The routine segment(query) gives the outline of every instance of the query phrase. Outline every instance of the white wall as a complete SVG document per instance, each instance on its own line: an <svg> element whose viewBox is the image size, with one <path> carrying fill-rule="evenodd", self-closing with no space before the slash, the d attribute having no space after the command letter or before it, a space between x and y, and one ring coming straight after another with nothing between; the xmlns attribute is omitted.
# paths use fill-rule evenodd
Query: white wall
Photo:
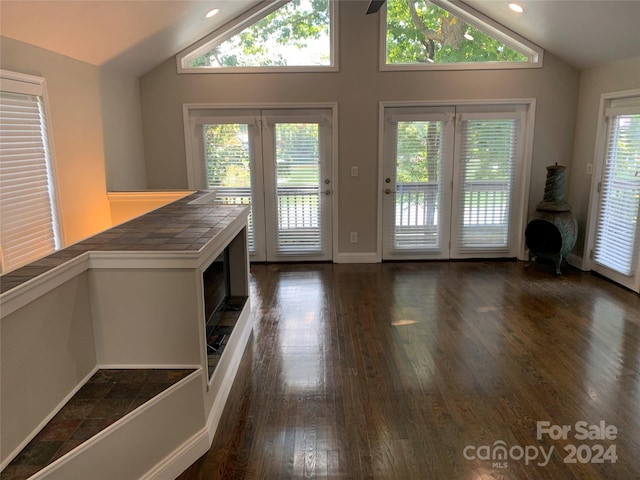
<svg viewBox="0 0 640 480"><path fill-rule="evenodd" d="M50 413L55 411L68 394L94 370L97 360L95 351L94 332L91 315L89 284L86 273L82 273L14 312L2 318L1 329L1 359L2 371L0 389L1 421L0 458L4 461Z"/></svg>
<svg viewBox="0 0 640 480"><path fill-rule="evenodd" d="M588 254L585 250L585 243L588 213L589 199L592 194L591 189L592 176L586 173L588 163L594 164L595 147L600 100L601 94L640 88L640 56L586 70L581 73L577 111L574 148L569 186L567 190L567 199L572 206L574 213L578 219L579 233L574 253L586 259Z"/></svg>
<svg viewBox="0 0 640 480"><path fill-rule="evenodd" d="M135 192L109 192L107 196L109 200L112 222L114 226L125 222L166 205L188 195L191 191L166 192L148 191L143 192L137 191Z"/></svg>
<svg viewBox="0 0 640 480"><path fill-rule="evenodd" d="M146 189L141 128L138 80L107 70L31 45L2 36L0 44L0 65L3 69L40 76L46 79L50 109L50 121L58 183L58 192L66 244L70 244L111 226L110 211L106 193L108 181L109 189Z"/></svg>
<svg viewBox="0 0 640 480"><path fill-rule="evenodd" d="M196 289L196 275L192 269L111 269L91 269L89 276L91 299L91 317L94 322L96 357L99 365L119 366L145 365L149 368L160 368L170 365L197 366L201 363L200 324L197 309L202 294Z"/></svg>
<svg viewBox="0 0 640 480"><path fill-rule="evenodd" d="M104 149L107 191L132 191L145 189L147 185L142 134L139 79L105 68L101 68L101 95L104 141Z"/></svg>
<svg viewBox="0 0 640 480"><path fill-rule="evenodd" d="M339 252L375 252L377 248L378 142L378 107L380 101L430 101L478 99L537 98L537 110L531 184L530 210L542 199L547 166L556 163L567 165L571 162L578 89L579 71L547 53L544 67L539 69L513 70L415 72L378 72L379 16L364 16L361 2L340 2L340 71L331 73L211 74L177 75L175 58L171 58L140 79L147 176L150 188L187 188L187 180L182 113L183 103L268 104L302 102L337 102L339 114L338 148L339 205L338 210ZM359 231L359 241L356 245L349 242L349 231ZM359 167L359 177L351 178L350 172L352 166Z"/></svg>

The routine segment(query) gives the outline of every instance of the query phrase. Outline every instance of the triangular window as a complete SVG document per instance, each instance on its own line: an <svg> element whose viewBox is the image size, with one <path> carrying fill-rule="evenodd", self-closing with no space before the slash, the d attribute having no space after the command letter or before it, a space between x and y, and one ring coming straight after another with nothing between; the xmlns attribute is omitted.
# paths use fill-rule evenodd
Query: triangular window
<svg viewBox="0 0 640 480"><path fill-rule="evenodd" d="M382 69L388 70L405 69L426 69L511 68L536 67L541 65L542 53L541 49L477 12L462 4L439 0L387 0L386 15L382 17L385 30Z"/></svg>
<svg viewBox="0 0 640 480"><path fill-rule="evenodd" d="M185 72L209 69L219 72L229 72L265 70L303 70L319 68L330 69L336 65L334 51L336 25L333 2L329 0L289 0L270 3L268 7L263 7L246 16L230 28L225 27L223 32L215 32L198 44L179 56L179 70Z"/></svg>

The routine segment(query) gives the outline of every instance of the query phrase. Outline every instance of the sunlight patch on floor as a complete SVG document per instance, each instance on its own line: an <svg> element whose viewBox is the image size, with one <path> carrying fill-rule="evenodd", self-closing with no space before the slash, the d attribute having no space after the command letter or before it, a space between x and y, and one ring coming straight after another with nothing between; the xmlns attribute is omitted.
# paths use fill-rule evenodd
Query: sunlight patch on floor
<svg viewBox="0 0 640 480"><path fill-rule="evenodd" d="M409 325L417 323L417 321L416 320L406 319L399 319L401 320L392 321L391 324L393 326L402 326Z"/></svg>

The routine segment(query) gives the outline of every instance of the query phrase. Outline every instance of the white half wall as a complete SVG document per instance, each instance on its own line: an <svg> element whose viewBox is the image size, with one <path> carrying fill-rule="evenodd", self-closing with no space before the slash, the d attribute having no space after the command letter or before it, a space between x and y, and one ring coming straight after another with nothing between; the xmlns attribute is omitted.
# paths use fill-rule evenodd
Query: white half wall
<svg viewBox="0 0 640 480"><path fill-rule="evenodd" d="M96 367L96 357L87 271L59 286L14 312L2 318L0 339L1 345L0 421L2 425L0 441L0 458L4 460L21 447L40 429L68 398L70 394Z"/></svg>

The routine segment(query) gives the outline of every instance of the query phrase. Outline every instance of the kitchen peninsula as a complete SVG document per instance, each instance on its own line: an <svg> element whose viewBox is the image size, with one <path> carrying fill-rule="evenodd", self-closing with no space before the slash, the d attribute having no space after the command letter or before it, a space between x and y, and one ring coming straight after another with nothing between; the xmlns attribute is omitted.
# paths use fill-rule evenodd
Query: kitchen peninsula
<svg viewBox="0 0 640 480"><path fill-rule="evenodd" d="M253 324L249 295L249 267L246 229L248 206L212 204L209 192L194 192L172 203L68 247L0 278L1 336L1 465L4 470L75 394L94 376L104 370L181 371L178 381L29 477L53 479L86 478L98 479L173 478L209 449ZM221 274L213 278L224 283L223 295L234 301L234 321L225 327L230 332L212 370L205 321L207 273L214 265Z"/></svg>

